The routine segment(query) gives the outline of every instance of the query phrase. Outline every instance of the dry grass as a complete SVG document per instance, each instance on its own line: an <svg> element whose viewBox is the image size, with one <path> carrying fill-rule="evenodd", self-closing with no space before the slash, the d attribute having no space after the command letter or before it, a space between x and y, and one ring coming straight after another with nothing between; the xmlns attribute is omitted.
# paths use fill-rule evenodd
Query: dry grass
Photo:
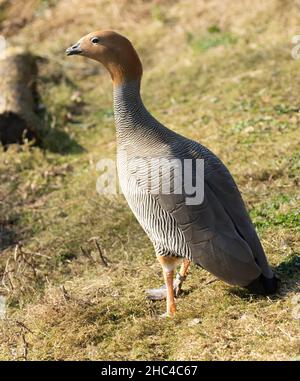
<svg viewBox="0 0 300 381"><path fill-rule="evenodd" d="M295 314L300 282L299 157L299 62L290 58L291 36L299 34L298 21L299 1L194 1L190 0L122 1L88 0L83 6L80 0L30 1L24 9L19 7L20 2L0 1L0 31L9 37L9 43L26 46L45 59L40 62L39 90L42 106L40 116L47 127L42 148L26 146L14 147L0 154L0 206L1 294L7 298L7 312L0 322L0 359L180 359L227 360L300 359L300 323ZM143 95L148 108L166 125L205 144L223 159L235 176L256 224L270 260L282 282L280 293L274 298L254 298L241 289L229 287L194 266L178 302L178 314L174 320L163 320L158 317L164 310L164 302L153 303L145 300L144 289L161 285L162 278L150 244L121 197L108 199L96 194L95 185L97 177L95 166L100 158L114 156L115 138L113 125L111 85L107 74L97 64L81 59L73 60L64 58L64 49L91 29L114 28L130 37L140 52L145 68ZM107 268L100 259L95 236L110 263Z"/></svg>

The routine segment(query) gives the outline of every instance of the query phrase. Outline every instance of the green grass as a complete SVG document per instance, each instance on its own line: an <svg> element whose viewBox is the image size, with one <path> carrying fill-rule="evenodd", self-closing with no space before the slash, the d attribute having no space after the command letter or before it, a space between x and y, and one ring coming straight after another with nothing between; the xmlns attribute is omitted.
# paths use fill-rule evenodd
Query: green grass
<svg viewBox="0 0 300 381"><path fill-rule="evenodd" d="M187 33L187 41L195 52L199 52L203 53L210 49L220 46L229 46L237 43L237 37L231 33L227 32L222 32L217 26L213 26L208 28L208 32L201 36L194 35L193 33Z"/></svg>
<svg viewBox="0 0 300 381"><path fill-rule="evenodd" d="M275 199L261 205L251 211L251 216L258 229L262 230L273 226L275 227L279 226L285 229L300 230L300 215L299 204L292 195L278 194Z"/></svg>
<svg viewBox="0 0 300 381"><path fill-rule="evenodd" d="M10 277L4 276L0 291L7 299L6 317L0 320L0 359L24 359L24 346L28 347L26 359L85 360L89 359L204 360L236 360L299 359L299 321L293 317L294 297L299 294L300 277L299 216L299 114L298 110L299 62L292 60L286 47L290 40L280 20L288 15L291 35L297 34L297 11L284 14L279 1L266 2L263 8L258 0L249 1L248 7L230 2L221 10L217 1L198 7L192 0L172 2L165 0L157 4L135 0L115 7L110 2L94 0L83 11L79 3L70 9L65 1L51 2L51 18L47 18L47 3L32 10L34 18L14 36L10 43L26 45L45 58L39 65L40 118L44 126L41 146L10 147L8 151L0 153L0 274L9 265ZM244 290L226 285L194 265L178 301L178 313L174 319L160 319L166 302L150 302L145 297L145 289L162 285L162 275L151 245L121 196L105 197L96 193L97 163L102 157L115 158L115 133L113 124L111 83L108 75L98 64L79 58L72 59L64 57L64 49L91 29L98 29L100 24L116 28L134 40L146 68L142 90L145 103L156 117L171 128L208 146L226 163L237 181L272 265L281 279L280 293L272 298L253 297ZM100 259L95 239L100 243L103 253L109 260L109 267L105 267ZM22 244L16 252L16 243Z"/></svg>

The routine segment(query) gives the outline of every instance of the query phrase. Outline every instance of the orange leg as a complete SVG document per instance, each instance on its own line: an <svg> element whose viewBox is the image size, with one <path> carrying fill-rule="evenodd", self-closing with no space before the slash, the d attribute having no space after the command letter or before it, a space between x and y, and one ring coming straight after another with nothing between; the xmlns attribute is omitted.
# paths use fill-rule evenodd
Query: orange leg
<svg viewBox="0 0 300 381"><path fill-rule="evenodd" d="M181 265L181 267L178 273L174 282L174 288L175 296L178 297L181 291L181 289L183 282L186 278L188 274L189 266L190 268L191 261L187 259L184 259Z"/></svg>
<svg viewBox="0 0 300 381"><path fill-rule="evenodd" d="M167 310L166 315L172 317L174 316L176 309L173 284L174 272L174 268L175 270L177 263L178 265L178 258L167 257L157 256L158 260L161 264L162 265L164 278L167 290Z"/></svg>
<svg viewBox="0 0 300 381"><path fill-rule="evenodd" d="M179 273L181 277L186 277L188 275L188 271L191 263L191 261L187 259L184 259L181 266Z"/></svg>

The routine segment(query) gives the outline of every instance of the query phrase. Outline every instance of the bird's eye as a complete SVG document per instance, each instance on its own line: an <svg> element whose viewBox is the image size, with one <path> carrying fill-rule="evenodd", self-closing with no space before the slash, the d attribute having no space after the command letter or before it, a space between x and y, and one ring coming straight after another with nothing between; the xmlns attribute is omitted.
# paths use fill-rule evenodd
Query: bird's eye
<svg viewBox="0 0 300 381"><path fill-rule="evenodd" d="M94 44L98 44L100 42L99 38L95 37L94 36L91 40L92 43Z"/></svg>

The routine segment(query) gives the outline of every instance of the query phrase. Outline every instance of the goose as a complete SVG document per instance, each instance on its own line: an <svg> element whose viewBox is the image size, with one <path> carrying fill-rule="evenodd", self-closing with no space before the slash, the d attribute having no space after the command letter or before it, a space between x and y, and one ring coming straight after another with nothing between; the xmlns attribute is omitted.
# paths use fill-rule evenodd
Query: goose
<svg viewBox="0 0 300 381"><path fill-rule="evenodd" d="M176 311L176 300L189 271L190 264L193 262L228 284L243 287L254 293L265 295L273 294L277 291L278 280L270 267L263 248L236 184L228 169L219 158L206 147L167 128L152 116L143 103L140 90L143 71L141 60L131 42L125 37L114 31L97 31L88 34L66 50L68 56L79 55L95 60L102 64L109 72L113 83L113 96L117 146L117 167L121 188L129 206L140 224L152 242L156 256L162 267L164 284L161 288L148 290L148 296L153 299L166 298L166 316L173 317ZM174 163L169 179L172 184L169 190L163 192L162 181L163 160ZM185 190L186 181L196 181L199 176L199 192L202 197L192 197L192 192ZM176 276L174 272L181 262L180 269ZM190 162L191 166L186 166L185 162Z"/></svg>

